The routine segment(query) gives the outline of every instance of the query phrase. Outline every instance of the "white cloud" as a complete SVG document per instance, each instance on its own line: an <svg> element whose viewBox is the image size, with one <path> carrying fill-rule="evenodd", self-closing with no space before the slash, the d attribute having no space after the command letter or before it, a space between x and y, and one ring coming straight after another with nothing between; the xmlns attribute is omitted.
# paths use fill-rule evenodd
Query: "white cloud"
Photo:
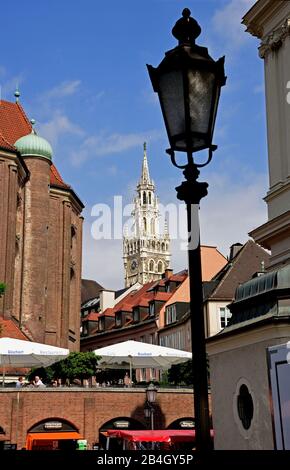
<svg viewBox="0 0 290 470"><path fill-rule="evenodd" d="M265 174L253 175L249 175L246 171L243 173L239 172L234 179L229 176L213 175L209 181L209 194L201 203L201 208L200 213L202 241L203 244L217 245L224 254L228 254L230 245L236 242L245 242L248 238L248 232L267 221L267 216L266 205L261 198L266 194L267 182L267 178ZM246 177L241 177L242 173Z"/></svg>
<svg viewBox="0 0 290 470"><path fill-rule="evenodd" d="M228 175L212 174L208 176L209 187L208 196L202 199L200 213L201 241L202 245L215 245L226 257L229 253L229 249L232 244L238 242L245 243L248 238L248 232L267 221L266 205L262 200L267 188L267 179L265 174L250 174L245 168L244 171L237 171L238 176L234 179ZM122 244L122 240L94 240L90 234L91 224L96 220L89 216L85 218L84 231L83 256L83 277L94 279L107 288L117 289L124 285L124 278ZM175 272L188 267L187 251L184 246L184 239L171 240L171 265ZM170 203L181 204L175 197L175 182L167 180L157 183L157 193L160 198L160 202L166 204ZM181 231L186 233L186 218L181 218L180 223L184 225ZM85 211L89 214L89 208Z"/></svg>
<svg viewBox="0 0 290 470"><path fill-rule="evenodd" d="M50 142L52 146L56 146L60 137L64 134L72 134L80 136L84 136L84 131L77 125L72 122L67 116L59 111L57 111L54 115L48 122L40 123L37 127L40 135L45 138Z"/></svg>
<svg viewBox="0 0 290 470"><path fill-rule="evenodd" d="M229 249L232 244L238 242L245 243L249 237L247 233L267 221L267 214L266 205L262 199L266 193L267 183L267 176L264 174L253 174L246 168L240 169L236 173L235 178L228 174L221 175L217 173L212 174L205 178L200 177L201 181L207 180L209 184L208 194L205 198L201 200L200 215L201 241L202 245L211 245L216 246L226 257L229 253ZM184 240L172 240L171 246L172 258L172 266L175 271L183 269L187 267L187 253L184 249ZM173 181L167 184L167 190L164 181L157 184L157 191L160 201L167 204L171 202L176 203L174 187L175 186ZM180 220L186 231L186 218ZM170 187L171 199L168 198L168 187ZM178 231L183 231L181 226Z"/></svg>
<svg viewBox="0 0 290 470"><path fill-rule="evenodd" d="M72 164L75 166L81 166L86 161L96 156L102 156L120 153L126 150L137 147L143 144L144 141L151 142L164 137L164 132L152 130L147 132L124 134L117 133L109 134L105 132L102 132L97 135L90 136L84 140L79 150L72 153Z"/></svg>
<svg viewBox="0 0 290 470"><path fill-rule="evenodd" d="M241 23L242 18L249 9L255 2L257 0L230 0L225 6L224 8L217 10L213 17L212 21L214 30L218 33L227 44L230 48L234 48L239 47L244 44L248 40L248 36L245 32L245 27Z"/></svg>
<svg viewBox="0 0 290 470"><path fill-rule="evenodd" d="M89 216L85 221L84 225L83 242L83 268L82 277L86 279L92 279L97 281L104 287L110 289L119 289L124 287L123 260L122 259L122 240L94 240L91 234L91 225L92 220Z"/></svg>
<svg viewBox="0 0 290 470"><path fill-rule="evenodd" d="M72 80L70 81L64 81L58 85L49 90L42 95L42 100L45 99L57 99L73 95L79 91L79 89L81 82L80 80Z"/></svg>

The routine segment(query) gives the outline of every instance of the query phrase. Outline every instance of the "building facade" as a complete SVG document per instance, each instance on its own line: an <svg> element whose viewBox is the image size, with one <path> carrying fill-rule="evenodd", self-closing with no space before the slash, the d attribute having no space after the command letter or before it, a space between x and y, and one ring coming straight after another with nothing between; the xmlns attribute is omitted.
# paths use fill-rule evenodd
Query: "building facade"
<svg viewBox="0 0 290 470"><path fill-rule="evenodd" d="M290 139L289 135L290 117L290 25L289 2L281 0L258 1L244 18L243 22L247 27L248 32L260 39L259 56L264 62L265 89L266 99L269 181L269 188L265 198L268 209L268 221L250 233L255 241L271 251L271 268L275 269L290 261Z"/></svg>
<svg viewBox="0 0 290 470"><path fill-rule="evenodd" d="M259 55L264 60L267 112L268 154L270 187L265 199L268 206L268 222L254 230L250 234L256 242L271 250L269 269L262 274L240 285L237 290L234 301L229 307L232 317L227 327L219 334L208 339L207 349L210 359L213 420L215 431L215 448L219 450L272 450L277 448L276 432L277 428L274 422L274 401L271 392L271 351L277 351L281 344L289 343L290 335L290 214L289 210L290 198L289 176L290 148L289 130L290 122L290 99L288 95L290 63L290 2L279 0L258 0L244 17L243 22L247 27L247 31L260 39ZM279 401L279 407L284 416L288 416L289 403L287 390L286 402ZM282 382L289 376L289 364L285 361L287 368L279 371ZM285 428L285 441L289 449L289 439Z"/></svg>
<svg viewBox="0 0 290 470"><path fill-rule="evenodd" d="M14 323L25 335L28 339L75 350L79 350L79 320L81 281L82 219L81 213L84 206L72 188L64 182L52 161L52 148L46 140L37 135L19 102L19 96L16 92L16 103L0 100L0 242L0 281L6 284L5 294L0 300L0 318ZM4 326L0 335L7 336Z"/></svg>
<svg viewBox="0 0 290 470"><path fill-rule="evenodd" d="M146 145L144 142L144 153L142 167L141 177L137 186L137 195L134 200L134 209L132 214L134 221L133 234L124 236L123 245L123 254L125 274L125 286L128 287L138 282L142 284L152 281L160 279L162 275L169 266L170 258L170 241L166 223L164 229L164 234L160 236L159 227L159 215L158 199L155 193L155 186L153 181L150 177L149 172L146 150Z"/></svg>

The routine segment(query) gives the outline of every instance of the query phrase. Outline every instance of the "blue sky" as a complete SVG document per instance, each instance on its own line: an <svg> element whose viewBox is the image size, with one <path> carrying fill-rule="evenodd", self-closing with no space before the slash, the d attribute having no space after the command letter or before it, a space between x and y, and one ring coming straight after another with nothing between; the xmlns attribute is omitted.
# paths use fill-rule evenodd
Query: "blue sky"
<svg viewBox="0 0 290 470"><path fill-rule="evenodd" d="M223 89L219 108L214 141L219 147L211 165L202 171L201 177L210 183L209 194L201 205L201 223L202 243L217 245L226 256L231 243L246 240L248 231L266 221L265 203L261 201L267 190L267 166L263 66L257 52L258 40L245 32L240 22L254 0L174 0L112 0L102 1L88 0L39 2L35 0L17 1L6 3L2 16L1 33L0 78L2 99L12 100L15 87L18 82L21 93L21 102L30 118L36 119L36 130L51 142L54 150L54 161L66 182L72 185L86 205L84 233L83 276L95 279L108 288L123 287L122 254L121 240L93 240L90 234L92 205L99 203L113 204L113 195L123 195L126 202L130 202L134 194L134 188L140 172L143 141L148 141L148 156L151 174L157 186L158 195L164 204L176 201L174 188L182 179L181 173L171 165L164 151L168 146L166 135L159 105L155 98L147 72L146 63L157 66L166 52L177 44L170 31L186 5L203 29L197 43L208 47L210 53L215 59L226 55L227 86ZM173 242L172 264L174 269L181 269L187 265L185 252L180 252L178 243Z"/></svg>

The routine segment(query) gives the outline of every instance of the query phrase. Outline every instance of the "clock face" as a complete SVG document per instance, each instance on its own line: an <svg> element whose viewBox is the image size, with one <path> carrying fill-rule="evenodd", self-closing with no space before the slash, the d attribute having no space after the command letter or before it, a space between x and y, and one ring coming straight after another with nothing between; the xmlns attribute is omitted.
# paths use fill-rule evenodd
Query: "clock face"
<svg viewBox="0 0 290 470"><path fill-rule="evenodd" d="M131 269L132 271L136 269L138 265L137 260L133 259L135 260L132 260L131 265Z"/></svg>

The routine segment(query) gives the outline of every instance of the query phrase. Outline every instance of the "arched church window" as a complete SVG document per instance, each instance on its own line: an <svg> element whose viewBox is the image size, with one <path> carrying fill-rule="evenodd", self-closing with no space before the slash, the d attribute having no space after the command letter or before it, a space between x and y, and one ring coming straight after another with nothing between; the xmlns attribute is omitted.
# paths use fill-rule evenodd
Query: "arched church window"
<svg viewBox="0 0 290 470"><path fill-rule="evenodd" d="M152 248L155 249L155 241L153 241L152 244Z"/></svg>
<svg viewBox="0 0 290 470"><path fill-rule="evenodd" d="M149 267L149 271L152 271L150 272L154 271L154 261L152 260L150 260Z"/></svg>
<svg viewBox="0 0 290 470"><path fill-rule="evenodd" d="M163 242L161 246L162 251L165 251L165 245Z"/></svg>
<svg viewBox="0 0 290 470"><path fill-rule="evenodd" d="M143 195L143 204L146 204L146 193L144 190Z"/></svg>
<svg viewBox="0 0 290 470"><path fill-rule="evenodd" d="M151 193L149 193L149 204L151 204Z"/></svg>
<svg viewBox="0 0 290 470"><path fill-rule="evenodd" d="M143 219L143 224L144 230L146 233L147 229L147 224L145 216Z"/></svg>
<svg viewBox="0 0 290 470"><path fill-rule="evenodd" d="M163 271L163 265L162 261L159 261L158 264L158 273L162 273Z"/></svg>

